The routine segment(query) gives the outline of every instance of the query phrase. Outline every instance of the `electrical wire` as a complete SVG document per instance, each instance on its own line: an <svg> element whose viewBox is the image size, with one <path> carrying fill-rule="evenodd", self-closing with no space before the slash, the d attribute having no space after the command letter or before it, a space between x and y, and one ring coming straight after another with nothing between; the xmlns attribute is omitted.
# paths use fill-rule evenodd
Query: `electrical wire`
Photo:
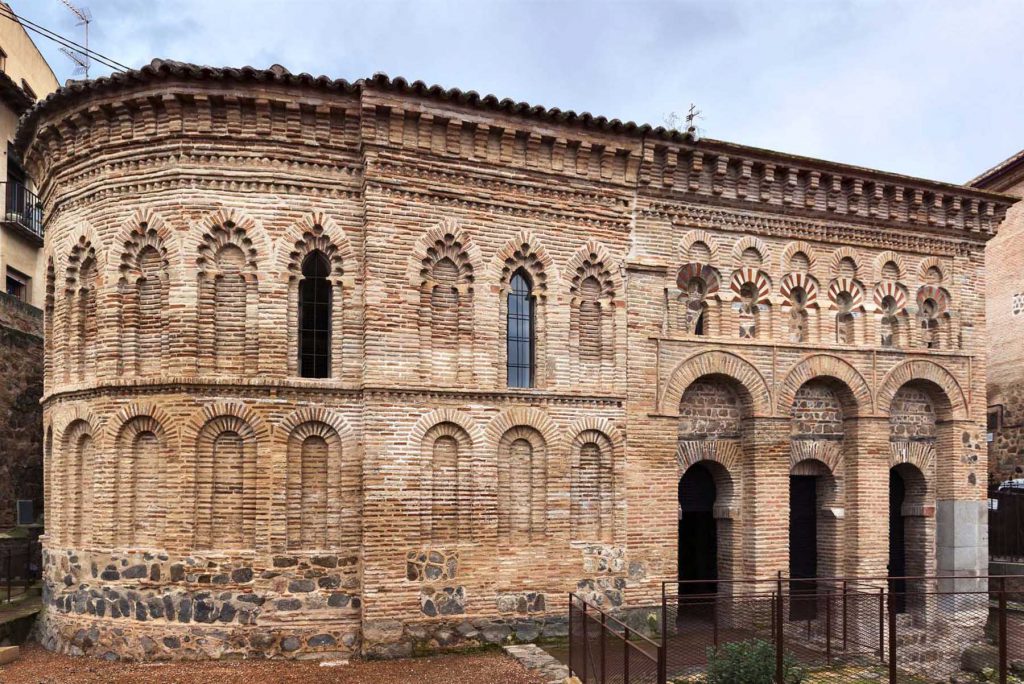
<svg viewBox="0 0 1024 684"><path fill-rule="evenodd" d="M129 67L99 53L87 48L44 27L21 17L5 6L0 5L0 15L21 23L25 28L45 37L69 49L80 52L102 65L115 70L128 71Z"/></svg>

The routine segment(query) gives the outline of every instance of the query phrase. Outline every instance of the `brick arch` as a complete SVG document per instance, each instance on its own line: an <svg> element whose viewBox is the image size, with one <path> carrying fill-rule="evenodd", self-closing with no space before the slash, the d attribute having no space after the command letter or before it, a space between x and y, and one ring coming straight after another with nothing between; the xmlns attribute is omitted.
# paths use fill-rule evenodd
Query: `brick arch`
<svg viewBox="0 0 1024 684"><path fill-rule="evenodd" d="M547 414L535 408L526 406L517 406L502 411L489 422L485 430L485 438L488 444L495 448L509 430L519 427L529 427L536 431L544 440L549 449L558 443L558 432L556 424Z"/></svg>
<svg viewBox="0 0 1024 684"><path fill-rule="evenodd" d="M831 378L843 384L850 394L845 403L851 404L847 407L856 415L866 415L871 413L873 404L870 387L862 375L851 365L839 357L827 354L817 354L805 358L796 364L786 375L780 387L776 401L778 415L789 416L797 391L809 381L818 378Z"/></svg>
<svg viewBox="0 0 1024 684"><path fill-rule="evenodd" d="M905 464L913 465L921 472L927 483L931 481L928 474L932 472L935 461L935 447L933 443L914 441L899 441L890 443L889 454L889 464L890 468Z"/></svg>
<svg viewBox="0 0 1024 684"><path fill-rule="evenodd" d="M856 272L854 278L861 278L861 256L858 251L846 245L835 250L830 258L829 267L829 275L834 278L839 278L839 267L842 260L849 257L854 263Z"/></svg>
<svg viewBox="0 0 1024 684"><path fill-rule="evenodd" d="M121 436L126 427L136 418L150 418L160 425L163 432L169 443L176 441L172 438L176 436L175 422L162 407L155 403L142 403L132 402L121 407L111 418L107 423L103 432L105 440L112 444L116 443L117 439Z"/></svg>
<svg viewBox="0 0 1024 684"><path fill-rule="evenodd" d="M356 259L350 243L342 227L330 216L322 212L312 212L304 215L288 227L283 235L277 240L273 253L274 268L278 274L296 274L301 268L302 260L313 250L320 249L327 257L331 265L332 278L341 280L343 285L351 286L354 281Z"/></svg>
<svg viewBox="0 0 1024 684"><path fill-rule="evenodd" d="M563 442L564 447L568 453L582 444L582 436L588 432L597 432L603 434L609 441L614 450L616 456L620 456L625 445L625 438L612 421L602 417L587 416L571 423L566 430Z"/></svg>
<svg viewBox="0 0 1024 684"><path fill-rule="evenodd" d="M112 245L114 253L109 266L119 270L110 275L121 280L125 277L125 262L140 251L140 248L152 244L160 253L169 268L182 265L182 250L179 237L159 213L147 208L134 211L129 219L122 224Z"/></svg>
<svg viewBox="0 0 1024 684"><path fill-rule="evenodd" d="M803 241L792 241L787 243L782 253L781 262L780 266L782 270L789 272L794 270L790 264L791 259L796 253L801 252L807 256L808 260L808 274L815 274L818 264L817 250L810 243Z"/></svg>
<svg viewBox="0 0 1024 684"><path fill-rule="evenodd" d="M756 291L756 304L763 304L768 303L771 295L772 285L770 278L764 270L743 267L734 270L730 279L730 291L733 296L733 301L740 301L742 288L747 284L752 284Z"/></svg>
<svg viewBox="0 0 1024 684"><path fill-rule="evenodd" d="M903 385L916 380L926 381L937 387L944 395L941 399L946 402L952 420L965 420L968 416L968 404L962 387L949 370L930 360L916 359L903 362L889 371L882 380L877 393L877 404L879 413L886 416L890 414L892 401L896 393Z"/></svg>
<svg viewBox="0 0 1024 684"><path fill-rule="evenodd" d="M225 401L206 405L196 412L186 421L181 430L182 443L189 446L185 448L194 448L196 440L204 428L217 418L226 417L237 418L248 424L257 443L265 443L270 434L270 427L252 408L240 401Z"/></svg>
<svg viewBox="0 0 1024 684"><path fill-rule="evenodd" d="M447 423L457 426L462 429L473 444L478 445L484 441L484 433L475 420L468 415L455 409L444 408L431 411L420 417L410 430L409 434L408 443L413 446L422 444L427 434L438 425Z"/></svg>
<svg viewBox="0 0 1024 684"><path fill-rule="evenodd" d="M761 259L761 268L767 270L771 268L771 252L767 244L759 238L750 235L746 235L736 241L731 253L734 268L739 269L743 268L742 257L743 252L751 248L757 251Z"/></svg>
<svg viewBox="0 0 1024 684"><path fill-rule="evenodd" d="M51 420L51 426L55 426L54 431L54 438L61 444L63 439L63 434L70 425L77 421L82 421L89 425L93 436L99 436L103 431L104 421L102 417L94 414L90 406L76 403L58 412Z"/></svg>
<svg viewBox="0 0 1024 684"><path fill-rule="evenodd" d="M320 406L300 408L287 416L276 425L274 432L276 437L281 441L286 443L290 436L300 427L306 424L318 424L326 426L333 430L342 443L343 448L347 451L355 446L356 434L353 429L343 415L331 409Z"/></svg>
<svg viewBox="0 0 1024 684"><path fill-rule="evenodd" d="M740 483L742 474L743 456L742 446L735 440L719 440L717 441L680 441L677 450L678 474L681 479L691 467L700 463L712 464L710 470L716 486L717 494L714 509L716 518L734 519L739 517L740 501L738 494L741 489Z"/></svg>
<svg viewBox="0 0 1024 684"><path fill-rule="evenodd" d="M60 278L66 273L69 266L69 258L75 248L86 243L91 247L94 252L98 273L105 274L108 266L108 257L106 245L102 243L95 229L88 222L82 222L64 237L59 243L52 245L52 252L56 258L56 272Z"/></svg>
<svg viewBox="0 0 1024 684"><path fill-rule="evenodd" d="M445 218L428 230L416 240L408 260L407 273L409 285L414 288L420 288L424 280L423 272L424 264L431 260L431 252L436 244L445 243L448 236L452 237L459 247L459 253L465 260L464 265L460 264L460 271L468 282L472 282L476 274L483 273L483 259L480 249L463 229L458 221L452 218Z"/></svg>
<svg viewBox="0 0 1024 684"><path fill-rule="evenodd" d="M875 282L882 281L882 272L885 264L891 261L896 265L898 271L897 280L903 280L907 274L906 266L903 257L899 254L891 250L886 250L877 255L873 263L873 272L872 277Z"/></svg>
<svg viewBox="0 0 1024 684"><path fill-rule="evenodd" d="M557 289L557 284L552 281L558 277L553 260L540 240L527 231L522 231L497 251L491 262L491 271L492 281L498 284L501 291L505 290L513 273L521 267L525 268L533 280L534 291L539 299L546 298L549 288L553 287Z"/></svg>
<svg viewBox="0 0 1024 684"><path fill-rule="evenodd" d="M918 265L917 274L919 282L924 283L926 278L927 271L933 267L939 270L941 277L939 285L945 285L949 275L947 267L940 258L932 256L923 258Z"/></svg>
<svg viewBox="0 0 1024 684"><path fill-rule="evenodd" d="M798 272L789 272L783 277L780 287L780 293L786 303L792 303L790 296L793 289L799 287L803 289L806 295L805 308L819 308L818 295L819 288L816 280L812 275Z"/></svg>
<svg viewBox="0 0 1024 684"><path fill-rule="evenodd" d="M826 466L831 474L837 477L842 474L843 464L843 456L840 442L832 440L816 440L796 439L791 441L790 460L791 469L806 461L817 461Z"/></svg>
<svg viewBox="0 0 1024 684"><path fill-rule="evenodd" d="M771 416L771 394L767 383L762 375L752 364L736 354L719 351L709 351L698 353L680 362L671 373L659 403L659 414L670 416L678 416L680 402L685 391L693 382L702 377L712 375L722 375L730 378L740 385L743 390L741 397L747 405L747 409L754 416Z"/></svg>
<svg viewBox="0 0 1024 684"><path fill-rule="evenodd" d="M678 247L678 257L681 262L696 261L688 252L696 242L702 242L708 246L710 253L710 262L716 264L720 264L720 249L718 241L711 234L704 230L696 229L686 233L680 241Z"/></svg>
<svg viewBox="0 0 1024 684"><path fill-rule="evenodd" d="M230 224L236 229L241 229L252 246L249 250L244 249L247 260L256 265L270 264L272 256L272 242L260 223L245 213L235 210L217 210L194 222L189 231L189 242L187 242L185 258L194 257L201 261L201 249L212 238L216 240L214 233Z"/></svg>
<svg viewBox="0 0 1024 684"><path fill-rule="evenodd" d="M582 280L591 275L596 276L602 286L602 296L607 296L613 299L621 299L624 295L622 280L613 258L605 246L596 240L590 239L585 244L575 251L563 268L563 281L569 284L571 288L577 288Z"/></svg>

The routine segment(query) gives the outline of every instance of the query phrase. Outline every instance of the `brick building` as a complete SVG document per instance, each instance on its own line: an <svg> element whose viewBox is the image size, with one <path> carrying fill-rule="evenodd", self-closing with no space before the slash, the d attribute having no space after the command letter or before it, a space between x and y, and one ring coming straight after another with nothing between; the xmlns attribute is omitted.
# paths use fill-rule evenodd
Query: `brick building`
<svg viewBox="0 0 1024 684"><path fill-rule="evenodd" d="M1011 478L1024 478L1024 356L1024 341L1020 333L1021 317L1024 313L1024 247L1020 236L1024 233L1024 205L1018 203L1009 210L999 234L986 245L987 283L986 316L989 341L988 348L989 363L988 392L989 415L988 419L990 479L995 483ZM969 183L974 187L1024 197L1024 150L982 174Z"/></svg>
<svg viewBox="0 0 1024 684"><path fill-rule="evenodd" d="M64 88L27 114L18 138L47 209L46 391L44 396L47 497L45 645L77 652L151 658L356 652L387 655L565 632L565 592L578 589L612 606L650 600L664 579L812 574L883 575L893 562L909 571L977 575L985 568L985 420L984 249L1013 199L996 193L889 174L379 76L353 83L271 70L209 68L156 60L142 69ZM890 546L890 523L908 542Z"/></svg>

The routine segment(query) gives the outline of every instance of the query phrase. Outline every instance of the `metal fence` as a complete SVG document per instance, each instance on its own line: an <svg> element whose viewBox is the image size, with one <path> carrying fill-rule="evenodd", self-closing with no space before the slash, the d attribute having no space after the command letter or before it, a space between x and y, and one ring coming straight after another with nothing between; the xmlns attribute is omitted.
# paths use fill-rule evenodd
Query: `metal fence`
<svg viewBox="0 0 1024 684"><path fill-rule="evenodd" d="M2 182L5 187L5 206L4 221L14 223L40 238L43 238L43 222L42 205L37 196L22 183L13 181Z"/></svg>
<svg viewBox="0 0 1024 684"><path fill-rule="evenodd" d="M0 600L9 602L25 593L32 585L40 579L41 561L41 551L39 542L27 541L23 543L6 542L0 549Z"/></svg>
<svg viewBox="0 0 1024 684"><path fill-rule="evenodd" d="M569 594L569 622L570 670L585 684L659 684L665 682L663 646L622 622L597 606L589 603L577 594Z"/></svg>
<svg viewBox="0 0 1024 684"><path fill-rule="evenodd" d="M736 667L759 669L764 678L751 681L857 684L876 682L919 684L956 681L1013 683L1012 677L1024 675L1024 605L1015 600L1024 593L1024 577L942 577L793 579L778 577L772 580L663 584L661 605L616 608L615 615L574 595L570 596L570 668L585 684L610 682L699 683L720 684L736 677Z"/></svg>

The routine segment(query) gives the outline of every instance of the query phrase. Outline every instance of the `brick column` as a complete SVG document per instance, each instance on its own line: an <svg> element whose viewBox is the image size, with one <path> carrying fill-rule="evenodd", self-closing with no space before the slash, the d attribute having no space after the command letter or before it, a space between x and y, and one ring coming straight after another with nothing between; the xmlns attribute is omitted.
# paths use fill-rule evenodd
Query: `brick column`
<svg viewBox="0 0 1024 684"><path fill-rule="evenodd" d="M847 576L878 577L887 575L888 555L889 488L889 422L887 417L861 417L846 422L843 448L846 486L845 521L843 537L841 543L843 550L843 571Z"/></svg>
<svg viewBox="0 0 1024 684"><path fill-rule="evenodd" d="M764 578L774 576L779 570L788 575L789 567L788 537L789 531L789 517L790 423L788 418L757 417L751 420L745 428L743 442L744 456L743 489L742 496L745 526L742 538L740 576Z"/></svg>

